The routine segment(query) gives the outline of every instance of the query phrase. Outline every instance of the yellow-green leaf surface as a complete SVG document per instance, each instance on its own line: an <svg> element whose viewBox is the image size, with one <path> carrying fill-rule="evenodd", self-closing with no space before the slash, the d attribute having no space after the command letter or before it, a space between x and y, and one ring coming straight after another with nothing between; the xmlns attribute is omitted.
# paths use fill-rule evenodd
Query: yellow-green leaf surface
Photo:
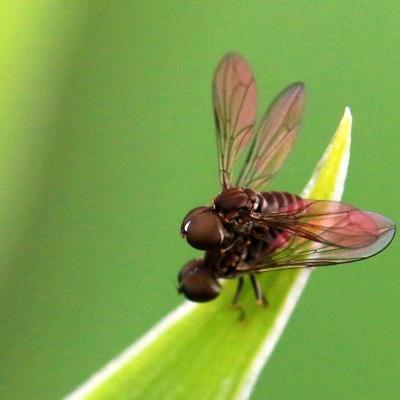
<svg viewBox="0 0 400 400"><path fill-rule="evenodd" d="M298 300L311 272L311 268L264 273L259 278L269 302L269 307L257 306L252 290L244 290L240 302L247 314L244 320L239 319L238 311L230 305L236 286L236 281L227 281L222 294L217 300L204 304L185 303L166 317L122 354L108 364L68 397L68 399L174 399L248 399L260 372L274 348ZM352 122L350 111L347 107L337 130L302 195L309 198L341 200L349 160Z"/></svg>

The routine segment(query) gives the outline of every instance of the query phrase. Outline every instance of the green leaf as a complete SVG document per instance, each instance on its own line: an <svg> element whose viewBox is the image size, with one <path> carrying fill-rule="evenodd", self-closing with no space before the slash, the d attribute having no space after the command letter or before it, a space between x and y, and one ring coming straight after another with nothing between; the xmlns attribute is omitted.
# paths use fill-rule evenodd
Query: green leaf
<svg viewBox="0 0 400 400"><path fill-rule="evenodd" d="M122 354L108 364L66 399L175 399L248 399L260 372L270 356L292 313L310 275L311 269L266 272L259 278L269 302L268 308L257 305L251 290L244 290L239 302L247 312L244 320L239 319L239 311L230 305L236 286L236 281L227 281L218 299L206 304L197 304L186 302L166 317ZM342 121L302 195L309 198L341 200L349 162L352 120L350 110L346 108Z"/></svg>

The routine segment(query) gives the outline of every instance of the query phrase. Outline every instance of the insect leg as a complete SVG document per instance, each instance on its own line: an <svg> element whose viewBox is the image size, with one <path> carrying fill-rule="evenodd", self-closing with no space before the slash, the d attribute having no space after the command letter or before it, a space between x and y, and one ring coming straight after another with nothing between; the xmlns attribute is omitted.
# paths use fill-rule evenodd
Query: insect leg
<svg viewBox="0 0 400 400"><path fill-rule="evenodd" d="M265 296L264 295L261 287L255 276L251 274L250 276L250 280L253 288L256 299L257 304L264 306L268 306L268 302Z"/></svg>
<svg viewBox="0 0 400 400"><path fill-rule="evenodd" d="M232 301L232 305L237 305L239 299L243 288L244 283L244 279L241 275L238 279L238 283L235 294Z"/></svg>
<svg viewBox="0 0 400 400"><path fill-rule="evenodd" d="M244 283L244 279L241 275L238 279L238 282L235 294L232 300L232 303L231 303L233 307L238 309L240 313L239 318L239 320L244 320L245 316L245 313L243 308L238 303L243 287Z"/></svg>

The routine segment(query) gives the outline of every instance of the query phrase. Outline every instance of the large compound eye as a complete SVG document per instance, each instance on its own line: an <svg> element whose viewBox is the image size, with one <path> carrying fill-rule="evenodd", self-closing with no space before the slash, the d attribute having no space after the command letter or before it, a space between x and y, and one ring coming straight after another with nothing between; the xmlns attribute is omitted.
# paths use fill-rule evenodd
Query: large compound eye
<svg viewBox="0 0 400 400"><path fill-rule="evenodd" d="M184 219L181 228L181 234L186 237L189 244L196 249L205 250L214 248L222 244L226 235L221 219L213 210L207 207L199 207L190 211Z"/></svg>
<svg viewBox="0 0 400 400"><path fill-rule="evenodd" d="M204 259L190 260L181 270L178 277L179 287L178 291L184 294L187 299L196 302L204 302L212 300L220 294L221 287L213 273L208 269L204 267Z"/></svg>

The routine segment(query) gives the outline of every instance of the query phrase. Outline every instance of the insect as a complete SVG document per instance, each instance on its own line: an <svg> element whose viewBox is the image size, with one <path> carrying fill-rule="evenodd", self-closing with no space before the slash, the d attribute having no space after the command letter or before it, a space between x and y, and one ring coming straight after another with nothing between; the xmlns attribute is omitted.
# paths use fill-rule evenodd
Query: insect
<svg viewBox="0 0 400 400"><path fill-rule="evenodd" d="M216 196L211 205L194 208L185 217L181 226L181 234L193 248L205 250L204 258L189 261L181 270L178 277L179 290L187 299L197 302L205 302L215 299L221 291L220 279L238 278L238 284L232 303L237 304L243 285L245 276L249 276L258 304L267 304L257 277L258 273L281 269L316 267L357 261L377 254L389 244L395 234L395 226L388 218L375 213L363 211L342 202L304 199L296 195L284 192L262 191L279 169L290 151L299 127L304 104L305 92L303 83L294 83L282 91L272 103L256 130L255 125L256 103L256 86L250 67L244 58L231 52L222 59L216 70L213 83L213 99L219 163L219 175L222 191ZM248 145L249 149L243 166L233 184L232 179L233 166L241 153Z"/></svg>

